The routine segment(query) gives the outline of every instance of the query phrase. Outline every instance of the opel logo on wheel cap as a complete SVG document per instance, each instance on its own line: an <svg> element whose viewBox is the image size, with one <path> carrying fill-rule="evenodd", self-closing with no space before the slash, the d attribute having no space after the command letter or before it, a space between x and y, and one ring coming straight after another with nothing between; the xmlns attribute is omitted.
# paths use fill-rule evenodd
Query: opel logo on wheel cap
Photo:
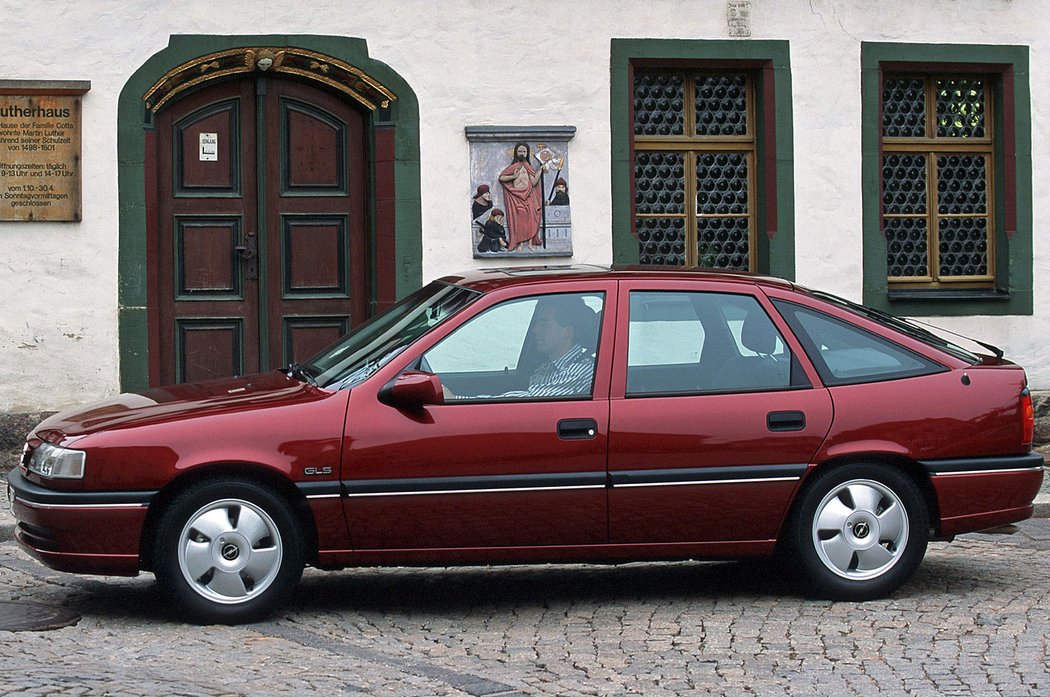
<svg viewBox="0 0 1050 697"><path fill-rule="evenodd" d="M239 555L239 548L233 544L227 544L222 547L221 554L224 559L228 561L234 561Z"/></svg>
<svg viewBox="0 0 1050 697"><path fill-rule="evenodd" d="M870 532L870 526L866 523L861 522L856 524L853 530L854 536L858 539L863 539L867 537Z"/></svg>

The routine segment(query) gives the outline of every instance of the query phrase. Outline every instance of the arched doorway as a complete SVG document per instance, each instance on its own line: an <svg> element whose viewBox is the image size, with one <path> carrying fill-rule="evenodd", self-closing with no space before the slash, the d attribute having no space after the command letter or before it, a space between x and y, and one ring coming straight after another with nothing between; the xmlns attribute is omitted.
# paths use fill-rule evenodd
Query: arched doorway
<svg viewBox="0 0 1050 697"><path fill-rule="evenodd" d="M157 251L148 270L158 278L150 303L157 341L149 350L158 357L160 383L196 381L275 368L306 359L367 318L370 307L366 153L362 115L352 105L314 86L274 76L255 74L206 85L157 113Z"/></svg>
<svg viewBox="0 0 1050 697"><path fill-rule="evenodd" d="M302 46L279 45L270 37L173 37L171 45L144 65L125 86L120 105L121 199L120 254L121 389L264 370L301 359L420 284L418 112L411 89L388 67L368 58L361 39L302 37ZM319 52L313 42L356 62Z"/></svg>

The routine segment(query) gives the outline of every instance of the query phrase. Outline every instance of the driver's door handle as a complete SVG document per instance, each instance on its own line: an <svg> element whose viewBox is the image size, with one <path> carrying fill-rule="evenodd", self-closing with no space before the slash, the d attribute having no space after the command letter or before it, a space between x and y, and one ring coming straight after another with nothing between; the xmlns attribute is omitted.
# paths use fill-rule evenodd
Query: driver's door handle
<svg viewBox="0 0 1050 697"><path fill-rule="evenodd" d="M585 418L583 419L564 419L558 422L557 430L559 438L565 440L574 440L591 439L597 437L597 422L593 419Z"/></svg>

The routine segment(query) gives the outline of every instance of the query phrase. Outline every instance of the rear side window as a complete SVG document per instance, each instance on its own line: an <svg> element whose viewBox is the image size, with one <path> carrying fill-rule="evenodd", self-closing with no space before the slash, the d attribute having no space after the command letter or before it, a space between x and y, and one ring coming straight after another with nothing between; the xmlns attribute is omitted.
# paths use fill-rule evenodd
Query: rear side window
<svg viewBox="0 0 1050 697"><path fill-rule="evenodd" d="M946 370L944 367L918 354L859 327L829 315L787 301L774 301L775 305L801 342L812 360L823 382L829 386L881 381L930 374Z"/></svg>
<svg viewBox="0 0 1050 697"><path fill-rule="evenodd" d="M714 293L631 291L626 390L628 396L651 396L716 392L740 392L787 389L809 386L797 361L772 322L752 296Z"/></svg>

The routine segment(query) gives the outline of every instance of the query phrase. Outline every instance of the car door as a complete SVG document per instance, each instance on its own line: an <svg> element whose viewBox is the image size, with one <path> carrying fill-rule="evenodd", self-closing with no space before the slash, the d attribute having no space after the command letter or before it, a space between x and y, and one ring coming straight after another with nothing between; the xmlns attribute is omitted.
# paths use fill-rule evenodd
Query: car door
<svg viewBox="0 0 1050 697"><path fill-rule="evenodd" d="M433 550L458 550L459 559L481 559L494 548L545 548L549 551L521 551L523 556L549 554L551 549L607 542L606 455L608 432L608 391L615 284L608 282L562 285L557 293L520 292L486 297L468 308L466 317L441 336L427 337L401 360L402 370L421 370L439 375L447 393L446 402L411 411L381 404L374 380L354 389L350 399L343 478L347 491L346 512L355 552L400 550L397 558L405 560L404 550L420 550L417 560L435 559ZM588 326L572 332L579 351L566 351L575 368L576 384L561 391L553 387L530 394L530 378L547 366L539 315L552 297L572 304Z"/></svg>
<svg viewBox="0 0 1050 697"><path fill-rule="evenodd" d="M731 542L773 540L801 476L831 427L832 409L827 389L819 388L814 371L763 294L752 284L682 282L655 286L633 281L621 283L617 337L617 350L610 405L610 535L612 543Z"/></svg>

